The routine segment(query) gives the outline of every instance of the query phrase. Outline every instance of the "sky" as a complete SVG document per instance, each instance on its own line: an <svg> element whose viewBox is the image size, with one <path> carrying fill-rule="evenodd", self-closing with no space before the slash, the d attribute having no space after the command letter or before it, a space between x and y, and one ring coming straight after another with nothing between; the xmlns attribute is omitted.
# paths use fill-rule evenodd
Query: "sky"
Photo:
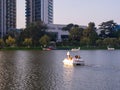
<svg viewBox="0 0 120 90"><path fill-rule="evenodd" d="M54 0L54 24L68 24L72 23L74 24L83 25L87 26L89 22L94 22L96 26L96 27L102 23L103 22L110 21L108 20L113 20L118 24L120 24L120 11L119 13L120 5L120 0ZM25 0L17 0L17 28L25 28Z"/></svg>

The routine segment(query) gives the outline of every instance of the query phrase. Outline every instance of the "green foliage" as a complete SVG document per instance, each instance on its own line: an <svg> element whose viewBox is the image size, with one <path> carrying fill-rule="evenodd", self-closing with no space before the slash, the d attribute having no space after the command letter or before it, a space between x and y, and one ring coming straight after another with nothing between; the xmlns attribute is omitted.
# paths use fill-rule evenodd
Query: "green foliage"
<svg viewBox="0 0 120 90"><path fill-rule="evenodd" d="M82 41L82 43L87 41L89 42L85 44L89 45L94 45L95 44L97 39L98 39L98 34L96 32L95 24L92 22L91 21L88 25L87 29L83 30L83 37L81 43Z"/></svg>
<svg viewBox="0 0 120 90"><path fill-rule="evenodd" d="M80 41L80 39L82 35L83 29L82 29L78 27L75 27L73 28L69 31L70 35L69 34L70 40L75 41L73 40L77 41Z"/></svg>
<svg viewBox="0 0 120 90"><path fill-rule="evenodd" d="M80 43L82 44L80 45L84 45L89 46L90 44L90 39L87 37L83 37Z"/></svg>
<svg viewBox="0 0 120 90"><path fill-rule="evenodd" d="M24 42L22 43L25 45L29 47L30 47L31 44L32 46L32 39L30 38L25 38Z"/></svg>
<svg viewBox="0 0 120 90"><path fill-rule="evenodd" d="M0 47L3 47L4 45L5 44L3 39L0 39Z"/></svg>
<svg viewBox="0 0 120 90"><path fill-rule="evenodd" d="M106 38L107 37L112 38L117 37L115 31L116 33L116 29L118 25L112 20L106 22L102 22L99 26L100 26L99 29L101 30L100 37L102 38Z"/></svg>
<svg viewBox="0 0 120 90"><path fill-rule="evenodd" d="M38 46L39 44L39 38L41 38L46 32L47 26L42 22L33 22L35 23L31 23L21 34L22 40L24 40L26 38L32 38L32 42L33 46Z"/></svg>
<svg viewBox="0 0 120 90"><path fill-rule="evenodd" d="M65 27L62 28L62 30L66 31L70 31L70 29L75 25L71 23L72 24L69 24Z"/></svg>
<svg viewBox="0 0 120 90"><path fill-rule="evenodd" d="M14 37L13 39L10 35L7 40L6 38L6 44L9 46L14 46L16 41Z"/></svg>
<svg viewBox="0 0 120 90"><path fill-rule="evenodd" d="M119 36L118 43L120 47L120 38Z"/></svg>
<svg viewBox="0 0 120 90"><path fill-rule="evenodd" d="M103 44L106 46L116 46L118 42L119 41L115 38L106 38L103 40Z"/></svg>
<svg viewBox="0 0 120 90"><path fill-rule="evenodd" d="M117 37L118 38L120 38L120 30L118 30L116 31Z"/></svg>
<svg viewBox="0 0 120 90"><path fill-rule="evenodd" d="M47 32L47 35L50 37L51 41L56 41L57 39L57 37L58 33L54 32Z"/></svg>
<svg viewBox="0 0 120 90"><path fill-rule="evenodd" d="M41 37L39 41L42 46L45 47L49 44L50 40L50 38L46 35L45 35Z"/></svg>
<svg viewBox="0 0 120 90"><path fill-rule="evenodd" d="M103 44L103 40L99 39L97 40L96 41L96 45L98 46L102 46Z"/></svg>

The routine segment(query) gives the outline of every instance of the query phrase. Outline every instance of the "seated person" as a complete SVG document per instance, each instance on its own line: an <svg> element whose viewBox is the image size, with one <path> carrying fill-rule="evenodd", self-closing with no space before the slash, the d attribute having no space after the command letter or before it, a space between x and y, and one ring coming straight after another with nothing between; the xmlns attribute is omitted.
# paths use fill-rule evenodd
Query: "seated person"
<svg viewBox="0 0 120 90"><path fill-rule="evenodd" d="M75 55L75 58L78 59L78 55Z"/></svg>
<svg viewBox="0 0 120 90"><path fill-rule="evenodd" d="M67 57L68 60L72 60L72 56L68 55L68 59Z"/></svg>
<svg viewBox="0 0 120 90"><path fill-rule="evenodd" d="M69 60L72 60L72 56L71 57L70 55Z"/></svg>
<svg viewBox="0 0 120 90"><path fill-rule="evenodd" d="M78 56L78 60L79 59L82 57Z"/></svg>

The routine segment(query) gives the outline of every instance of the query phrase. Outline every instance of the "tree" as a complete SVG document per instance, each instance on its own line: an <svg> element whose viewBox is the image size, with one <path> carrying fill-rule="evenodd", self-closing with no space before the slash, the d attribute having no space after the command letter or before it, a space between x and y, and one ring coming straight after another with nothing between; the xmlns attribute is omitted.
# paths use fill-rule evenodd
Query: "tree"
<svg viewBox="0 0 120 90"><path fill-rule="evenodd" d="M113 38L111 37L116 37L116 29L118 26L113 20L109 20L111 21L104 22L99 25L100 27L99 28L102 32L100 34L100 37L105 38L103 37L108 37ZM104 34L103 32L104 31Z"/></svg>
<svg viewBox="0 0 120 90"><path fill-rule="evenodd" d="M50 41L50 37L49 37L46 35L45 35L41 37L39 41L40 43L43 47L47 47L47 45L48 45Z"/></svg>
<svg viewBox="0 0 120 90"><path fill-rule="evenodd" d="M25 38L24 43L23 41L24 46L25 44L29 49L30 45L32 45L32 39L30 38Z"/></svg>
<svg viewBox="0 0 120 90"><path fill-rule="evenodd" d="M119 42L118 44L118 39L116 38L111 38L112 40L112 44L111 45L115 47L116 46L118 46Z"/></svg>
<svg viewBox="0 0 120 90"><path fill-rule="evenodd" d="M22 42L22 37L20 37L21 35L21 31L22 33L23 29L15 30L17 29L12 29L8 31L6 37L10 36L14 38L15 38L16 42L16 43L17 46L21 46L23 41Z"/></svg>
<svg viewBox="0 0 120 90"><path fill-rule="evenodd" d="M70 31L71 29L74 25L75 24L70 23L72 24L69 24L65 27L62 28L62 30L66 31Z"/></svg>
<svg viewBox="0 0 120 90"><path fill-rule="evenodd" d="M16 41L14 37L13 39L10 35L7 40L6 38L6 44L9 46L14 46Z"/></svg>
<svg viewBox="0 0 120 90"><path fill-rule="evenodd" d="M115 38L105 38L103 41L104 45L107 46L116 46L118 44L118 40Z"/></svg>
<svg viewBox="0 0 120 90"><path fill-rule="evenodd" d="M1 49L4 45L5 44L3 39L0 39L0 47Z"/></svg>
<svg viewBox="0 0 120 90"><path fill-rule="evenodd" d="M28 26L27 27L25 30L23 30L22 34L21 32L21 37L23 41L25 38L32 38L32 42L33 46L38 46L39 44L39 38L41 38L45 33L46 35L46 31L47 27L43 22L39 21L37 22L32 23Z"/></svg>
<svg viewBox="0 0 120 90"><path fill-rule="evenodd" d="M118 44L120 47L120 36L118 39Z"/></svg>
<svg viewBox="0 0 120 90"><path fill-rule="evenodd" d="M75 27L73 28L69 31L70 35L69 36L72 41L80 41L80 39L82 35L83 29L78 27Z"/></svg>
<svg viewBox="0 0 120 90"><path fill-rule="evenodd" d="M106 36L105 30L101 30L99 36L99 37L103 39L108 37L107 36L107 34Z"/></svg>
<svg viewBox="0 0 120 90"><path fill-rule="evenodd" d="M117 32L117 37L120 38L120 30L117 30L116 34Z"/></svg>
<svg viewBox="0 0 120 90"><path fill-rule="evenodd" d="M99 39L97 41L96 39L96 43L98 46L102 46L103 42L103 40Z"/></svg>
<svg viewBox="0 0 120 90"><path fill-rule="evenodd" d="M88 47L90 44L90 39L88 37L84 37L82 38L80 43L82 44L80 45L86 45Z"/></svg>
<svg viewBox="0 0 120 90"><path fill-rule="evenodd" d="M97 39L98 39L98 35L96 31L95 24L92 22L91 21L88 25L87 29L83 30L83 38L89 38L90 41L89 42L90 45L94 45Z"/></svg>
<svg viewBox="0 0 120 90"><path fill-rule="evenodd" d="M47 32L47 34L51 39L51 41L56 41L57 39L57 37L58 33L56 32Z"/></svg>

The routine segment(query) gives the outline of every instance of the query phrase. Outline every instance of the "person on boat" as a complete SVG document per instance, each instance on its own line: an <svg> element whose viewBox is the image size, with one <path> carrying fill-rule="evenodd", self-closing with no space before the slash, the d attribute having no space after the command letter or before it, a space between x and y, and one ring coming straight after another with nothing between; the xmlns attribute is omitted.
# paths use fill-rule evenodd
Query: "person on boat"
<svg viewBox="0 0 120 90"><path fill-rule="evenodd" d="M72 60L72 56L70 56L70 52L68 50L67 54L67 58L68 60Z"/></svg>
<svg viewBox="0 0 120 90"><path fill-rule="evenodd" d="M72 60L76 61L79 61L81 57L79 55L75 55L75 58Z"/></svg>
<svg viewBox="0 0 120 90"><path fill-rule="evenodd" d="M72 61L72 56L70 56L69 59L70 60Z"/></svg>
<svg viewBox="0 0 120 90"><path fill-rule="evenodd" d="M70 56L70 52L68 50L67 54L67 58L71 57Z"/></svg>
<svg viewBox="0 0 120 90"><path fill-rule="evenodd" d="M77 60L79 56L77 55L75 55L75 57Z"/></svg>
<svg viewBox="0 0 120 90"><path fill-rule="evenodd" d="M73 59L72 59L74 63L77 59L78 57L78 55L75 55Z"/></svg>
<svg viewBox="0 0 120 90"><path fill-rule="evenodd" d="M78 59L80 59L81 58L79 54Z"/></svg>

